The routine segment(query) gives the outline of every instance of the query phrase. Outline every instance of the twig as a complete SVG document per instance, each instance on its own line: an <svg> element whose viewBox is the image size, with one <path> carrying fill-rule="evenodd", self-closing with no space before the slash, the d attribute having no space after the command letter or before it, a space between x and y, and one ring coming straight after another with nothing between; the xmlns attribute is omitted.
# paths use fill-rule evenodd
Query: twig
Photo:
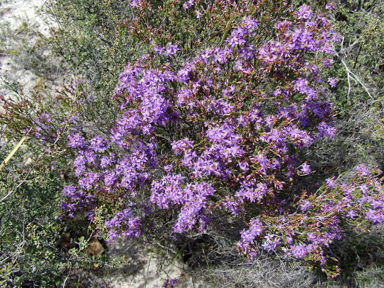
<svg viewBox="0 0 384 288"><path fill-rule="evenodd" d="M13 193L24 183L34 167L36 166L36 164L41 157L46 153L44 152L40 154L34 163L35 163L29 170L27 174L21 182L17 185L15 189L8 192L8 194L3 197L0 201L1 204L4 201ZM23 138L19 143L13 150L16 150L13 152L14 151L11 152L10 156L12 157L12 156L18 149L22 143L25 139L24 138L27 137L28 133L30 132L32 128L31 128ZM57 138L51 146L57 145L56 144L60 137L60 134L58 134ZM12 155L12 152L14 153ZM67 127L67 124L66 125Z"/></svg>
<svg viewBox="0 0 384 288"><path fill-rule="evenodd" d="M34 167L34 166L30 168L27 174L21 182L17 185L15 189L8 192L8 194L3 197L0 201L1 204L4 201L13 193L24 183ZM42 156L40 155L37 160Z"/></svg>
<svg viewBox="0 0 384 288"><path fill-rule="evenodd" d="M213 288L213 280L210 267L206 256L205 254L204 247L203 249L203 253L208 269L210 278L211 288Z"/></svg>
<svg viewBox="0 0 384 288"><path fill-rule="evenodd" d="M5 166L8 162L18 150L27 137L29 133L32 129L31 127L28 131L22 138L19 142L13 149L6 158L1 164L0 166L0 170L5 167Z"/></svg>
<svg viewBox="0 0 384 288"><path fill-rule="evenodd" d="M364 84L359 78L358 76L351 71L343 59L340 58L340 59L347 71L349 87L349 92L347 93L350 93L350 84L349 80L350 74L352 75L354 80L358 81L363 87L367 93L370 97L371 99L375 100L375 99L370 93L368 89ZM348 95L349 97L349 94Z"/></svg>
<svg viewBox="0 0 384 288"><path fill-rule="evenodd" d="M70 269L68 274L66 278L64 279L63 286L61 287L65 288L66 280L67 282L69 275L70 277L71 270L72 269Z"/></svg>

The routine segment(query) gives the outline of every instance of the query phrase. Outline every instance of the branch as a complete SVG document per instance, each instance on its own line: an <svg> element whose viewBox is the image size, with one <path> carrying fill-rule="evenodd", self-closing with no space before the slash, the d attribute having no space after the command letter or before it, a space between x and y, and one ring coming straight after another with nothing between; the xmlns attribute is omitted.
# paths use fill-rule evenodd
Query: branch
<svg viewBox="0 0 384 288"><path fill-rule="evenodd" d="M3 162L2 162L0 166L0 170L5 167L5 166L8 162L18 150L27 137L29 133L32 129L31 127L24 137L22 137L22 138L19 142L13 149Z"/></svg>
<svg viewBox="0 0 384 288"><path fill-rule="evenodd" d="M343 59L340 58L340 59L347 71L348 79L349 82L350 73L353 77L352 78L360 83L363 87L367 93L370 97L371 99L375 100L373 96L370 93L367 87L362 82L358 77L358 76L351 71ZM349 88L349 93L350 91L350 86Z"/></svg>
<svg viewBox="0 0 384 288"><path fill-rule="evenodd" d="M351 78L360 83L367 93L371 99L375 100L373 96L371 94L368 89L355 73L353 73L346 63L341 57L334 47L334 49L333 50L335 54L341 61L345 68L347 72L348 82L349 86L348 93L348 97L349 99L351 88L350 81L350 77ZM344 37L342 38L341 47L343 47L344 39ZM356 42L351 45L354 45L359 42ZM345 50L342 48L341 51L342 52Z"/></svg>
<svg viewBox="0 0 384 288"><path fill-rule="evenodd" d="M8 194L3 197L0 201L1 204L4 201L13 193L24 183L31 172L40 158L44 155L44 152L40 154L34 163L35 163L29 170L28 172L22 181L17 185L15 189L8 192ZM31 128L18 144L12 151L8 157L4 160L2 164L4 164L12 157L14 153L16 153L19 148L25 139L32 128ZM55 141L54 142L51 146L53 147L57 143L60 138L60 132L57 136ZM2 165L0 167L0 171L3 166L4 165ZM66 126L68 125L67 123Z"/></svg>

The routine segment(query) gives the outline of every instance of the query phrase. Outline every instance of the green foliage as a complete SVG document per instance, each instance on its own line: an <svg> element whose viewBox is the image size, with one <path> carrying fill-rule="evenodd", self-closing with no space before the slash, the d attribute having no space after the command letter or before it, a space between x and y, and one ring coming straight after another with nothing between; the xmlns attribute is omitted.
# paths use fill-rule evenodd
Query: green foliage
<svg viewBox="0 0 384 288"><path fill-rule="evenodd" d="M1 276L3 284L7 281L18 286L29 282L41 285L45 287L58 284L61 277L59 267L61 263L59 251L56 246L60 227L57 217L58 211L57 207L62 186L60 179L54 171L50 171L48 166L36 165L35 159L27 159L32 156L24 147L24 159L19 152L1 172L0 182L1 198L12 192L8 198L0 203L0 217L1 221L0 234L0 257L2 264ZM5 156L10 147L8 143L2 143L1 159ZM26 165L27 161L32 163Z"/></svg>
<svg viewBox="0 0 384 288"><path fill-rule="evenodd" d="M95 109L99 119L99 126L103 124L108 126L108 120L114 119L110 99L118 80L117 76L122 70L129 60L133 57L132 42L127 39L123 40L116 37L118 33L116 26L118 20L128 17L132 13L128 7L126 1L106 1L102 0L82 1L77 1L60 0L56 1L47 2L44 11L58 23L58 28L51 28L52 37L46 39L46 44L51 50L55 54L62 58L70 71L75 75L82 75L83 79L90 83L92 89L96 96L97 102ZM135 52L140 51L139 54L143 52L138 44Z"/></svg>
<svg viewBox="0 0 384 288"><path fill-rule="evenodd" d="M329 10L327 13L335 28L335 32L339 33L341 37L341 41L335 48L336 54L334 58L334 63L327 73L325 78L330 77L338 77L338 81L337 86L331 89L330 98L340 112L340 116L344 118L344 113L355 105L368 100L377 99L383 97L384 79L384 24L382 15L384 14L384 5L383 1L371 0L336 0L328 2L333 3L334 10ZM317 10L323 10L327 1L295 1L310 5Z"/></svg>
<svg viewBox="0 0 384 288"><path fill-rule="evenodd" d="M384 24L382 20L382 16L384 12L384 3L381 1L360 1L357 6L352 3L348 3L344 5L340 5L335 17L336 28L342 36L342 40L339 47L336 47L339 55L335 68L335 72L341 81L335 91L340 96L335 96L336 103L343 103L344 101L357 102L366 100L371 97L375 99L383 96L384 77Z"/></svg>
<svg viewBox="0 0 384 288"><path fill-rule="evenodd" d="M72 249L68 250L61 245L61 237L64 232L69 231L87 230L89 221L62 222L59 217L60 211L59 204L64 183L58 170L53 168L51 163L45 163L35 157L31 147L24 145L19 153L15 155L0 173L0 199L9 194L7 198L0 203L0 286L5 288L9 285L17 287L57 287L61 286L72 287L83 287L88 284L94 287L103 283L99 276L102 272L99 267L104 267L106 256L99 258L92 258L87 255L88 239L83 236L77 236L74 232L70 245ZM4 158L13 146L3 139L0 155L0 159ZM118 265L118 260L110 262L110 268Z"/></svg>

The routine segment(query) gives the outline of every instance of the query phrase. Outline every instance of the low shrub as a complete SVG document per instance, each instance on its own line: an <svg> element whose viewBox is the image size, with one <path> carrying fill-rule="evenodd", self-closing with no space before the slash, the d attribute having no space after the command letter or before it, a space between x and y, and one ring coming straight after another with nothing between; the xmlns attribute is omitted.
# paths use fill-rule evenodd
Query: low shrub
<svg viewBox="0 0 384 288"><path fill-rule="evenodd" d="M35 145L43 145L45 153L44 163L64 176L65 184L61 197L59 222L75 224L80 219L90 223L90 228L111 241L120 235L180 252L192 269L208 269L211 283L214 281L249 286L259 285L262 280L271 285L309 285L315 274L306 274L299 264L330 279L339 276L342 270L357 272L348 262L356 241L382 225L384 204L379 169L362 161L350 161L347 166L325 158L336 145L344 151L337 158L345 159L345 151L351 152L354 145L369 146L360 153L380 153L376 145L382 140L376 123L382 119L380 110L368 103L366 109L372 116L368 122L363 121L363 114L353 113L351 101L342 117L336 114L330 99L338 84L332 63L336 56L333 46L340 41L329 19L305 5L298 7L287 1L230 2L212 1L132 1L127 5L120 1L83 1L70 3L64 0L49 4L51 15L64 22L51 43L53 49L81 72L86 80L77 80L65 85L52 102L42 102L37 94L32 100L21 96L16 103L3 97L5 133L9 139L29 131ZM274 271L283 271L279 279L255 277L251 272L264 266L262 261L273 255ZM72 39L83 48L76 51L68 39ZM64 16L57 13L57 7L68 7ZM230 269L227 280L221 270L224 266ZM315 165L328 173L314 174ZM319 147L318 162L313 153L313 147ZM345 250L335 248L337 243L346 243ZM354 258L360 257L363 248L359 248ZM79 27L87 28L71 35ZM243 271L238 278L234 271ZM237 247L236 253L227 247ZM341 167L343 171L332 171Z"/></svg>

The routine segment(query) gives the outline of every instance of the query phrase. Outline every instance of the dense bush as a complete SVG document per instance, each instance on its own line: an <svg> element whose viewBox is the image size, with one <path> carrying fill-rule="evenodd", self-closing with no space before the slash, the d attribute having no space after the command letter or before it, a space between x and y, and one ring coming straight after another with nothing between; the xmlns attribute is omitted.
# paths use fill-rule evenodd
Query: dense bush
<svg viewBox="0 0 384 288"><path fill-rule="evenodd" d="M2 98L5 110L2 115L6 128L4 133L8 138L19 137L29 130L35 145L41 145L53 171L65 174L65 186L62 196L60 221L71 223L85 219L92 229L111 241L121 235L184 251L192 268L211 263L214 278L223 279L219 267L229 267L232 272L242 266L249 273L263 266L256 260L263 255L275 255L286 260L272 262L277 271L297 271L296 275L283 272L280 281L305 286L311 281L311 276L304 277L301 269L283 268L286 261L295 260L330 277L339 276L341 268L348 269L348 258L335 247L335 243L346 243L350 246L383 223L384 207L381 183L376 176L381 172L373 165L363 166L364 161L351 161L344 165L346 156L356 159L351 153L353 146L362 147L359 153L380 156L381 131L377 124L381 120L380 101L367 104L361 114L354 112L353 103L367 100L358 93L370 93L371 98L380 96L380 92L373 92L351 71L362 90L355 90L347 95L348 105L340 97L346 89L342 69L350 67L353 56L339 57L345 49L334 29L344 29L307 5L296 6L289 1L230 2L212 1L133 1L128 5L122 1L59 1L48 3L46 9L61 25L53 38L47 40L53 51L62 56L76 73L82 74L85 81L79 80L67 84L52 102L41 101L36 94L34 99L22 98L15 102ZM260 279L230 276L232 280L244 286L260 285ZM328 3L323 11L336 21L341 9ZM330 99L335 100L337 108L350 109L336 116ZM336 148L338 162L325 158ZM370 62L365 62L357 55L355 61L365 68ZM238 254L227 248L236 244ZM191 250L200 251L204 256L195 254ZM56 189L50 189L53 195L57 195Z"/></svg>
<svg viewBox="0 0 384 288"><path fill-rule="evenodd" d="M332 53L332 40L337 40L326 17L312 12L308 6L300 6L296 12L288 3L275 8L272 2L264 1L256 4L246 3L229 5L223 14L223 4L215 1L204 12L197 3L174 3L176 9L187 16L205 19L224 19L217 41L207 41L202 50L190 55L190 48L174 34L159 33L145 22L153 7L147 2L131 3L138 21L126 33L149 42L150 53L126 67L120 75L120 83L113 98L121 111L110 137L95 136L87 141L83 134L75 131L69 138L68 145L78 151L74 164L78 184L68 186L63 190L67 200L61 204L70 218L81 212L91 220L103 220L112 240L121 233L132 238L148 235L160 225L168 227L170 236L196 229L203 233L210 225L212 215L229 213L226 217L244 217L250 228L242 232L239 248L252 258L257 255L259 241L265 250L272 251L281 246L286 256L304 260L312 266L320 266L330 276L338 276L338 269L325 253L324 247L342 237L339 221L350 218L351 222L367 221L377 225L382 223L381 201L380 184L371 177L369 170L360 165L350 184L335 184L333 179L327 180L326 186L315 195L291 195L295 175L311 174L309 164L296 165L296 153L320 137L333 136L331 104L326 100L323 80L319 71L330 66L332 60L326 56ZM335 86L335 80L329 77L330 86ZM145 36L139 32L147 29Z"/></svg>

